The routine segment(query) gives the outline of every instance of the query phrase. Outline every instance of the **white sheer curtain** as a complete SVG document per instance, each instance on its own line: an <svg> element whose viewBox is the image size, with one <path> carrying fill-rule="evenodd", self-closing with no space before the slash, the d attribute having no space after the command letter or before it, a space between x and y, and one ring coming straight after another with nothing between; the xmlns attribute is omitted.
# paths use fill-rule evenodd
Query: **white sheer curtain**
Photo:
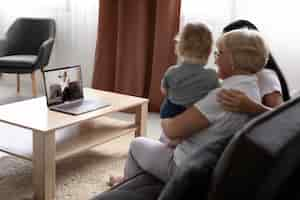
<svg viewBox="0 0 300 200"><path fill-rule="evenodd" d="M49 1L39 0L28 0L24 1L18 0L10 0L2 3L0 10L0 35L2 35L17 17L46 17L55 18L57 26L56 41L50 61L49 67L57 67L67 65L78 64L82 64L84 85L89 86L92 78L96 41L98 17L98 4L99 0L88 0L84 1L80 0L53 0Z"/></svg>
<svg viewBox="0 0 300 200"><path fill-rule="evenodd" d="M204 0L182 0L182 25L188 21L201 20L211 25L215 38L219 35L223 27L231 21L238 19L247 19L256 24L266 39L275 58L287 79L292 94L298 93L300 89L300 86L298 81L300 73L300 55L299 57L300 49L300 27L297 22L300 17L299 6L300 8L300 3L294 0L278 1L245 0L241 1L233 0L212 0L208 1ZM209 65L213 67L213 59L211 58Z"/></svg>
<svg viewBox="0 0 300 200"><path fill-rule="evenodd" d="M299 81L300 71L300 55L299 57L300 49L300 27L298 22L300 17L299 7L300 9L300 2L292 0L278 1L243 0L237 3L237 17L248 19L257 25L268 41L271 50L276 60L282 69L284 74L287 78L292 94L299 93L300 87Z"/></svg>
<svg viewBox="0 0 300 200"><path fill-rule="evenodd" d="M233 0L212 0L208 1L204 0L182 0L181 19L181 28L185 24L189 22L200 21L207 23L212 29L214 38L217 38L221 33L223 27L231 21L234 17L235 13L234 11L235 5ZM208 67L215 68L214 60L213 56L210 56Z"/></svg>

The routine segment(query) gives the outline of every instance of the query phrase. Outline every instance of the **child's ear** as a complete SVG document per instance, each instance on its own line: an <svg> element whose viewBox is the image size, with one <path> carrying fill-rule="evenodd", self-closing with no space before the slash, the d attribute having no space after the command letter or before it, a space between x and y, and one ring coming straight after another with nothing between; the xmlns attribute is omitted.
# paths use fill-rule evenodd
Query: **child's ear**
<svg viewBox="0 0 300 200"><path fill-rule="evenodd" d="M208 52L209 50L209 54L212 53L213 47L212 45L210 46Z"/></svg>
<svg viewBox="0 0 300 200"><path fill-rule="evenodd" d="M228 55L230 59L230 63L232 67L233 72L235 69L234 64L233 57L232 53L229 53Z"/></svg>
<svg viewBox="0 0 300 200"><path fill-rule="evenodd" d="M207 58L208 60L209 56L213 53L213 46L211 45L208 51L209 52Z"/></svg>
<svg viewBox="0 0 300 200"><path fill-rule="evenodd" d="M174 47L174 52L176 56L180 56L179 49L179 44L177 41Z"/></svg>

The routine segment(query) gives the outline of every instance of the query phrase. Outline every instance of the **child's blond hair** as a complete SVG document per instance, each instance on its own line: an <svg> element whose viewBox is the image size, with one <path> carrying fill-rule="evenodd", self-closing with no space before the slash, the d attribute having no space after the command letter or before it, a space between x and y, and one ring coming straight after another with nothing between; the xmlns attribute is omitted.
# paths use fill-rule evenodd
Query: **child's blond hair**
<svg viewBox="0 0 300 200"><path fill-rule="evenodd" d="M176 54L183 59L183 61L202 64L206 64L208 60L210 53L211 53L213 40L212 34L208 26L202 23L189 23L184 26L184 27L182 31L177 35L175 39L177 40L176 49Z"/></svg>
<svg viewBox="0 0 300 200"><path fill-rule="evenodd" d="M246 29L237 29L239 30L234 30L226 33L220 37L217 43L223 42L225 48L231 52L232 56L233 67L246 70L253 73L260 71L264 67L268 60L269 56L269 49L260 33L258 31Z"/></svg>

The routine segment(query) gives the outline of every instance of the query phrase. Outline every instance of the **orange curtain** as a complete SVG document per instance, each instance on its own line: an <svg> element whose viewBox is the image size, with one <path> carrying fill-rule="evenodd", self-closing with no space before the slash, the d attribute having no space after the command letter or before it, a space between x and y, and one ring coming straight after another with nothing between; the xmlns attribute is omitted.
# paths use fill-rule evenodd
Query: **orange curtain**
<svg viewBox="0 0 300 200"><path fill-rule="evenodd" d="M174 54L174 43L173 39L178 31L180 15L180 0L100 0L98 34L95 59L95 64L93 80L93 87L99 89L111 91L138 96L145 97L150 99L150 111L159 111L160 104L163 98L160 92L160 81L167 67L176 63L176 57Z"/></svg>

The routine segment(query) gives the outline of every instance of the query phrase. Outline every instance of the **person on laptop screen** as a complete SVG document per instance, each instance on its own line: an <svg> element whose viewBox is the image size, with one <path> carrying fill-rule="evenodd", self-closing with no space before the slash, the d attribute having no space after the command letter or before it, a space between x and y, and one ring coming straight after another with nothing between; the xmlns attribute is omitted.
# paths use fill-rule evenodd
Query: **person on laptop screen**
<svg viewBox="0 0 300 200"><path fill-rule="evenodd" d="M82 92L83 92L81 88L82 88L80 84L81 84L80 80L76 80L76 78L71 81L71 79L69 75L67 70L65 70L57 75L57 79L54 79L60 84L56 83L51 84L49 89L50 91L49 100L52 102L62 102L75 100L80 98L83 96ZM59 81L56 80L58 79Z"/></svg>
<svg viewBox="0 0 300 200"><path fill-rule="evenodd" d="M50 110L52 110L74 115L85 113L91 111L104 107L109 106L109 104L104 101L100 99L84 99L82 81L81 68L79 64L75 66L71 66L60 68L49 69L43 70L44 85L46 94L47 104Z"/></svg>
<svg viewBox="0 0 300 200"><path fill-rule="evenodd" d="M64 70L63 75L59 75L59 78L62 80L61 85L62 93L62 97L63 101L70 101L81 98L82 96L82 91L80 85L81 84L79 80L70 81L70 77L68 76L68 72Z"/></svg>

